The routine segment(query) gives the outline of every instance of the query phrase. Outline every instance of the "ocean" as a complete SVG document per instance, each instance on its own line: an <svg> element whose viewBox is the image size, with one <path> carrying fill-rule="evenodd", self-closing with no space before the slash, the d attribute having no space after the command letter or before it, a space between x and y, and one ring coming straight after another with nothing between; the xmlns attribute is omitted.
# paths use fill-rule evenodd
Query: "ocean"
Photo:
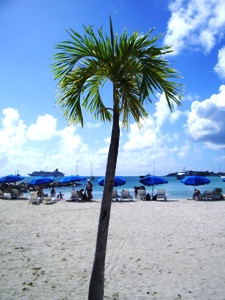
<svg viewBox="0 0 225 300"><path fill-rule="evenodd" d="M192 186L187 186L176 179L176 177L169 176L167 177L159 176L169 181L167 184L154 185L154 191L151 186L146 186L146 192L152 196L152 191L153 195L157 193L157 189L166 189L167 199L173 199L175 200L179 198L192 198L194 187ZM225 194L225 182L223 182L222 178L214 176L210 176L206 177L210 180L210 183L206 185L202 185L197 187L202 194L206 190L212 190L215 188L222 188ZM140 180L139 176L122 176L126 179L126 184L122 186L114 188L118 191L119 196L123 189L129 190L133 198L134 196L134 186L139 186L143 185L138 181ZM91 181L93 185L93 199L101 199L103 194L103 187L98 184L98 180L101 176L95 177L95 179ZM57 194L61 191L65 199L69 199L71 195L71 187L60 187L55 189ZM79 190L83 188L85 189L86 181L79 181L81 185L75 188L75 189ZM28 182L32 180L32 177L26 177L23 181ZM44 192L50 194L50 189L45 189ZM59 182L60 177L54 180Z"/></svg>

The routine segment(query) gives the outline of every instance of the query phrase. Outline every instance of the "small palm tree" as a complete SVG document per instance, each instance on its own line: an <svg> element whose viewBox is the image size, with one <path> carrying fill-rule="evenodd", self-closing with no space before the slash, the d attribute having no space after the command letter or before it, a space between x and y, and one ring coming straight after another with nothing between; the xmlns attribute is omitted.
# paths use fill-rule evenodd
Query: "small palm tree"
<svg viewBox="0 0 225 300"><path fill-rule="evenodd" d="M82 111L86 109L92 113L97 120L113 122L105 176L105 182L99 220L95 255L89 289L89 300L102 300L104 296L104 283L105 261L111 206L111 199L117 162L120 134L119 121L127 128L130 114L141 128L141 120L148 116L143 104L152 102L151 98L157 92L164 93L166 100L171 111L174 103L181 105L182 85L171 80L180 77L163 56L173 51L170 46L158 47L154 46L162 35L151 37L152 30L142 35L135 31L129 38L127 31L123 31L120 37L114 34L111 18L110 19L110 36L103 35L102 28L95 33L92 27L84 27L85 32L83 36L72 30L67 32L71 39L60 43L55 48L60 51L53 56L54 62L52 66L55 79L59 81L59 87L60 93L57 102L63 110L65 116L71 124L77 122L84 126ZM113 88L113 100L112 107L106 107L100 95L101 89L107 81L111 81Z"/></svg>

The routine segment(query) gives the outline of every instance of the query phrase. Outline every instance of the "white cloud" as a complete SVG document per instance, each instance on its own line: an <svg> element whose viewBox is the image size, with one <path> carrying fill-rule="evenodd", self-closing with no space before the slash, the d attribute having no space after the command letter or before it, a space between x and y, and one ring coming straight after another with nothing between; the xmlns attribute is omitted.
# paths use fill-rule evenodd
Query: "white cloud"
<svg viewBox="0 0 225 300"><path fill-rule="evenodd" d="M199 96L195 94L196 95L188 94L184 96L183 101L190 101L191 102L195 100L199 100L200 97Z"/></svg>
<svg viewBox="0 0 225 300"><path fill-rule="evenodd" d="M88 153L88 146L84 142L81 137L75 133L76 128L72 126L68 126L61 131L57 131L56 128L57 121L53 116L49 115L39 116L36 123L32 125L28 128L20 118L19 112L12 108L3 109L2 125L0 128L0 153L1 173L4 169L4 174L13 172L18 170L25 175L30 171L43 169L54 170L57 166L65 172L71 172L71 169L75 169L75 164L74 160L80 156L85 156L85 153Z"/></svg>
<svg viewBox="0 0 225 300"><path fill-rule="evenodd" d="M219 90L219 93L213 95L208 99L201 102L195 101L192 103L191 110L188 116L186 127L187 132L194 141L199 142L205 142L211 148L216 146L225 147L225 117L224 119L225 111L225 85L222 85Z"/></svg>
<svg viewBox="0 0 225 300"><path fill-rule="evenodd" d="M186 141L184 145L179 148L178 155L180 158L186 158L189 152L191 147L190 143L189 143Z"/></svg>
<svg viewBox="0 0 225 300"><path fill-rule="evenodd" d="M225 78L225 46L219 50L218 55L218 62L215 67L214 70L222 79Z"/></svg>
<svg viewBox="0 0 225 300"><path fill-rule="evenodd" d="M16 152L18 147L22 146L26 141L25 135L24 135L26 128L26 126L22 120L20 120L20 117L18 112L12 108L6 108L8 109L3 109L3 113L4 117L2 119L2 123L3 127L0 132L0 140L1 142L0 153Z"/></svg>
<svg viewBox="0 0 225 300"><path fill-rule="evenodd" d="M136 123L134 123L130 125L130 129L128 133L128 140L123 146L123 150L130 151L130 150L146 148L146 147L150 147L154 148L156 146L160 143L156 133L155 123L151 116L145 121L143 128L139 129Z"/></svg>
<svg viewBox="0 0 225 300"><path fill-rule="evenodd" d="M135 123L130 124L129 131L121 130L120 146L116 172L120 175L155 173L161 175L178 170L183 167L182 161L187 160L191 148L198 159L202 154L197 152L198 148L187 142L181 130L183 125L167 127L168 122L177 122L181 115L188 118L186 129L195 142L204 142L206 146L215 149L222 146L221 139L225 145L223 133L225 129L224 120L224 110L225 86L221 86L219 93L202 102L194 101L190 113L186 115L178 110L176 106L173 115L168 108L164 95L160 96L154 107L156 111L146 119L140 130ZM56 168L68 174L75 173L77 160L79 167L78 174L85 175L89 174L91 162L93 165L94 175L104 175L110 139L109 131L104 127L95 131L96 138L100 141L99 148L94 147L94 137L90 140L90 133L92 129L87 128L80 131L80 126L67 126L57 131L57 120L49 115L39 116L35 124L28 128L20 118L19 113L13 109L4 109L3 113L2 124L0 128L0 138L1 143L0 154L1 171L3 175L18 170L24 175L35 170L45 169L52 170ZM49 133L45 133L44 128L49 129ZM26 139L31 135L33 139ZM41 132L45 138L41 138ZM1 142L6 139L6 143Z"/></svg>
<svg viewBox="0 0 225 300"><path fill-rule="evenodd" d="M185 48L193 47L201 47L205 52L209 52L214 46L219 39L221 39L224 34L225 20L224 0L192 0L188 1L182 0L170 1L169 8L172 14L168 24L168 30L164 40L164 43L168 45L172 45L174 50L174 54L177 54Z"/></svg>
<svg viewBox="0 0 225 300"><path fill-rule="evenodd" d="M57 136L61 137L60 138L59 140L60 152L61 152L65 155L71 155L75 153L85 153L83 152L87 151L87 144L85 144L81 137L77 134L75 134L76 130L76 127L72 126L68 126L62 130L57 132Z"/></svg>
<svg viewBox="0 0 225 300"><path fill-rule="evenodd" d="M55 136L56 131L57 119L56 119L52 116L48 114L43 115L45 116L39 116L37 119L36 124L32 124L28 129L26 136L31 140L41 141L48 140Z"/></svg>
<svg viewBox="0 0 225 300"><path fill-rule="evenodd" d="M104 139L104 141L106 144L106 146L104 147L99 148L97 152L97 154L102 154L107 155L109 150L109 147L111 139L112 138L108 137Z"/></svg>
<svg viewBox="0 0 225 300"><path fill-rule="evenodd" d="M97 122L95 123L87 122L85 125L85 127L90 128L98 128L102 126L102 123Z"/></svg>
<svg viewBox="0 0 225 300"><path fill-rule="evenodd" d="M165 122L169 121L172 123L176 122L182 114L182 112L177 109L178 107L176 103L174 103L174 108L172 114L167 103L165 96L165 94L160 94L162 95L158 95L159 99L159 101L157 101L155 105L156 111L153 116L156 118L156 129L157 131L160 130L160 129Z"/></svg>

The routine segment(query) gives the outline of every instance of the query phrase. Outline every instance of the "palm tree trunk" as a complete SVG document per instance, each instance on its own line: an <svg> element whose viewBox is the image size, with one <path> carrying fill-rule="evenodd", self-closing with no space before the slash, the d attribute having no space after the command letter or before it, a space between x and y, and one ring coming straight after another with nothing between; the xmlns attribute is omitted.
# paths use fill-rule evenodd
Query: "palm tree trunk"
<svg viewBox="0 0 225 300"><path fill-rule="evenodd" d="M95 255L91 277L89 288L89 293L88 300L103 300L104 296L104 286L105 264L106 250L107 246L108 230L110 218L111 206L111 200L114 182L118 152L119 144L120 133L119 122L119 112L114 110L113 119L113 125L112 129L110 146L109 150L107 163L106 170L105 182L101 207L97 236Z"/></svg>

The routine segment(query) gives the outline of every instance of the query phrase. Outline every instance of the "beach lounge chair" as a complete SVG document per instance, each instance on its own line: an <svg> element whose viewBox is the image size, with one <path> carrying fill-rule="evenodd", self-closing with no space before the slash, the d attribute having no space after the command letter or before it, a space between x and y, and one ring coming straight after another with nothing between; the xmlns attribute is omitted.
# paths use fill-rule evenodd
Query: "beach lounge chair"
<svg viewBox="0 0 225 300"><path fill-rule="evenodd" d="M19 193L18 189L12 189L11 192L11 199L15 199L19 198Z"/></svg>
<svg viewBox="0 0 225 300"><path fill-rule="evenodd" d="M119 196L117 190L113 190L112 195L112 201L119 201L121 197Z"/></svg>
<svg viewBox="0 0 225 300"><path fill-rule="evenodd" d="M222 192L222 188L215 188L213 192L214 196L214 200L224 200L224 197Z"/></svg>
<svg viewBox="0 0 225 300"><path fill-rule="evenodd" d="M138 189L137 192L137 200L146 200L146 190L144 189Z"/></svg>
<svg viewBox="0 0 225 300"><path fill-rule="evenodd" d="M3 195L4 198L7 199L15 199L19 198L19 191L17 189L13 189L9 192L5 192Z"/></svg>
<svg viewBox="0 0 225 300"><path fill-rule="evenodd" d="M160 200L158 201L162 200L167 201L166 191L163 189L159 189L157 192L157 200Z"/></svg>
<svg viewBox="0 0 225 300"><path fill-rule="evenodd" d="M56 198L52 197L54 198L50 197L44 197L43 200L43 204L52 204L57 202Z"/></svg>
<svg viewBox="0 0 225 300"><path fill-rule="evenodd" d="M28 198L30 198L29 202L33 204L40 204L40 199L37 195L37 192L33 191L31 192L30 193L30 197Z"/></svg>
<svg viewBox="0 0 225 300"><path fill-rule="evenodd" d="M129 190L123 190L121 193L121 198L122 202L124 200L131 200L132 198L129 192Z"/></svg>
<svg viewBox="0 0 225 300"><path fill-rule="evenodd" d="M4 192L4 199L11 199L11 193L7 192Z"/></svg>
<svg viewBox="0 0 225 300"><path fill-rule="evenodd" d="M206 191L202 194L200 199L198 200L213 200L211 201L216 200L223 200L224 198L222 193L222 189L220 188L215 188L214 190L210 190Z"/></svg>
<svg viewBox="0 0 225 300"><path fill-rule="evenodd" d="M82 200L81 196L79 195L77 190L71 190L71 197L69 201L77 201Z"/></svg>
<svg viewBox="0 0 225 300"><path fill-rule="evenodd" d="M202 197L198 199L200 200L213 200L213 191L211 190L207 190L200 196Z"/></svg>

